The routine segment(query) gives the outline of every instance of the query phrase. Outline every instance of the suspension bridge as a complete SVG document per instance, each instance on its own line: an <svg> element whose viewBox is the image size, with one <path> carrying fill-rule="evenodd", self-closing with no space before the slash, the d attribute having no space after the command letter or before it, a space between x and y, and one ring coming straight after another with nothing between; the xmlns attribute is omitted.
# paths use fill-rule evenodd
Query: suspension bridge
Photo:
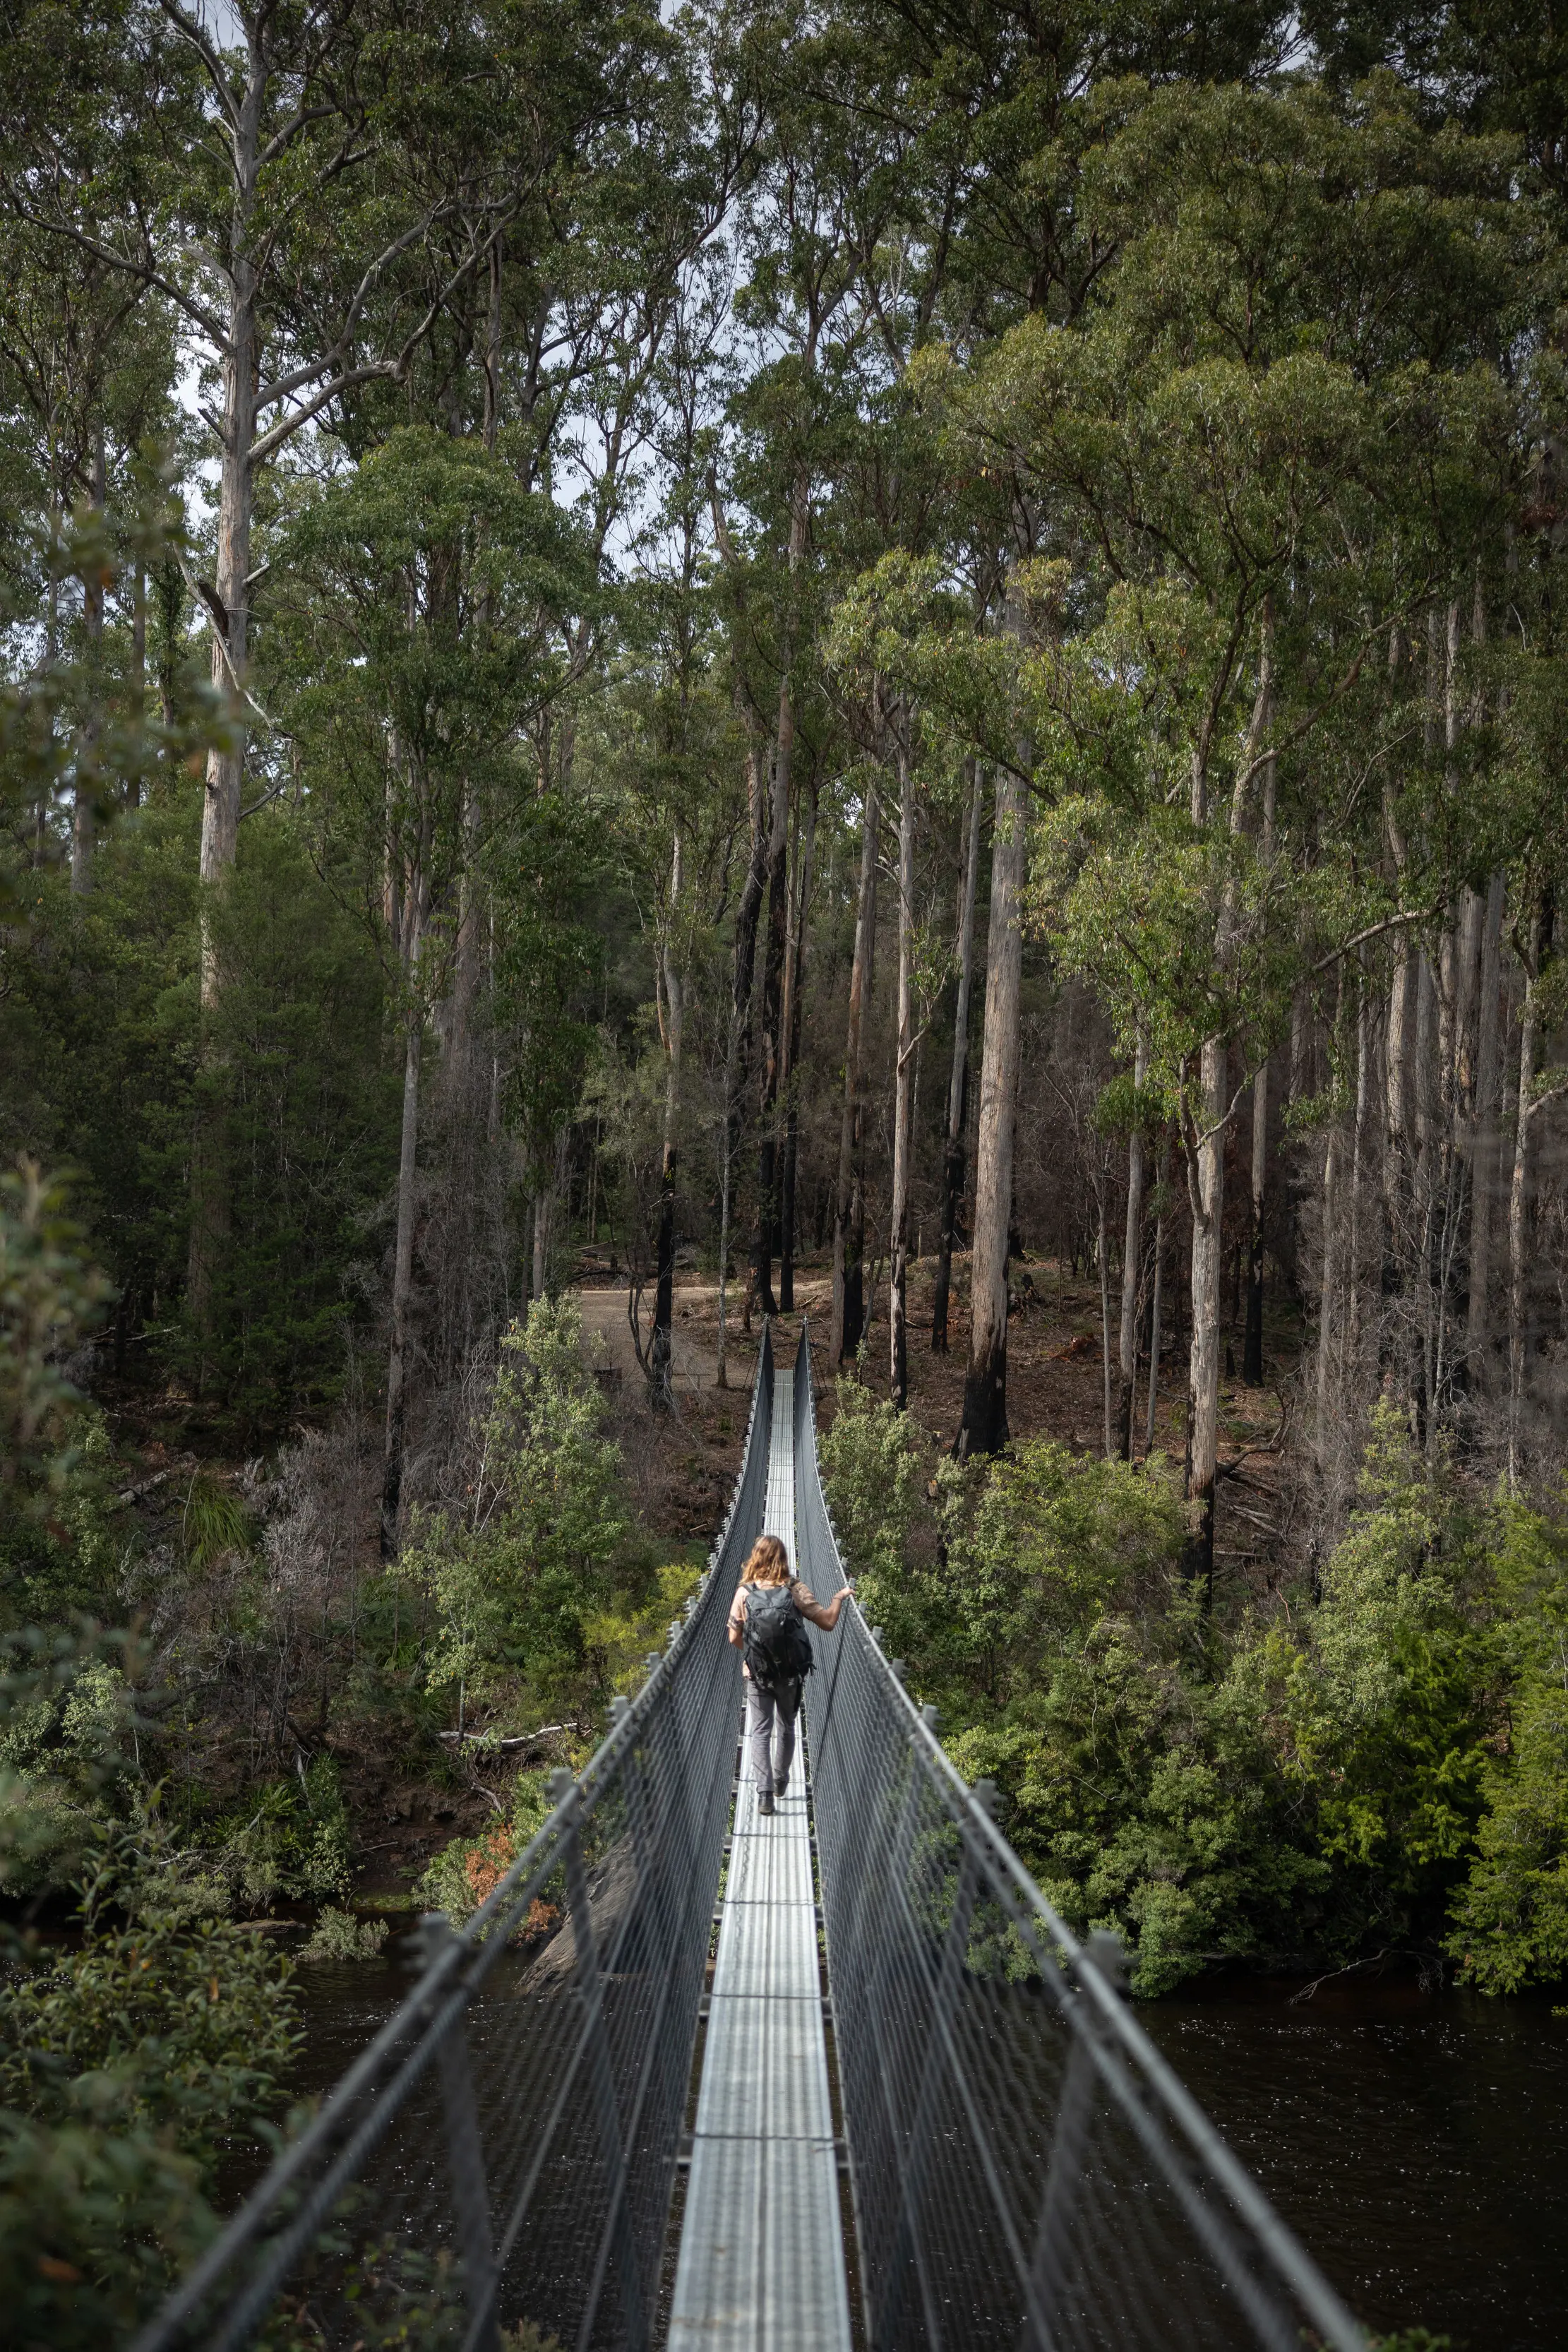
<svg viewBox="0 0 1568 2352"><path fill-rule="evenodd" d="M699 1590L580 1777L556 1775L554 1811L472 1921L425 1920L413 1988L132 2348L134 2352L442 2346L455 2352L1136 2352L1143 2347L1367 2352L1362 2330L1134 2020L1113 1937L1074 1938L997 1829L988 1786L967 1787L852 1600L806 1684L803 1753L775 1817L762 1821L738 1769L741 1686L726 1619L743 1560L759 1531L778 1532L821 1601L844 1579L819 1474L809 1339L789 1370L764 1332L740 1475Z"/></svg>

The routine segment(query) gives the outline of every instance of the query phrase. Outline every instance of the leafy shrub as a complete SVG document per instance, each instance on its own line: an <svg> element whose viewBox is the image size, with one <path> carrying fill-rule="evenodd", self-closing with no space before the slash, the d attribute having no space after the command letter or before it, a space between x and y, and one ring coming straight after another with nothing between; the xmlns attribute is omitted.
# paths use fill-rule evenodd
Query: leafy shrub
<svg viewBox="0 0 1568 2352"><path fill-rule="evenodd" d="M220 1913L221 1891L173 1850L154 1819L110 1832L92 1855L83 1887L81 1948L16 1972L0 1987L0 2287L16 2341L61 2352L85 2352L130 2335L216 2231L208 2199L223 2150L258 2130L278 2104L281 2081L298 2045L288 1966Z"/></svg>
<svg viewBox="0 0 1568 2352"><path fill-rule="evenodd" d="M1490 1646L1506 1715L1481 1763L1485 1809L1476 1832L1477 1861L1456 1901L1448 1948L1465 1978L1488 1992L1507 1992L1568 1975L1568 1527L1500 1496Z"/></svg>
<svg viewBox="0 0 1568 2352"><path fill-rule="evenodd" d="M861 1581L860 1601L873 1620L890 1627L897 1608L909 1538L915 1525L919 1504L920 1475L911 1420L853 1379L841 1377L836 1382L833 1423L821 1439L820 1451L825 1486L847 1570Z"/></svg>
<svg viewBox="0 0 1568 2352"><path fill-rule="evenodd" d="M481 1432L481 1470L464 1511L418 1515L396 1571L430 1592L438 1612L439 1632L430 1681L435 1687L457 1685L466 1700L496 1691L508 1672L520 1671L545 1705L573 1696L591 1667L589 1626L615 1597L612 1570L628 1528L618 1447L602 1434L604 1405L583 1349L580 1309L570 1297L536 1302L524 1327L514 1324L503 1337L501 1360Z"/></svg>
<svg viewBox="0 0 1568 2352"><path fill-rule="evenodd" d="M414 1889L416 1897L425 1908L444 1912L455 1926L463 1924L479 1909L548 1818L552 1808L547 1769L520 1771L514 1788L510 1817L493 1822L480 1837L455 1839L434 1859ZM548 1933L559 1917L559 1906L536 1897L519 1930L524 1938Z"/></svg>
<svg viewBox="0 0 1568 2352"><path fill-rule="evenodd" d="M1344 1537L1324 1566L1318 1605L1211 1622L1180 1574L1184 1518L1175 1485L1160 1474L1074 1456L1042 1441L986 1466L938 1470L930 1523L922 1530L912 1438L852 1384L824 1452L836 1520L865 1598L923 1693L941 1702L956 1763L998 1783L1008 1830L1054 1904L1075 1928L1113 1927L1134 1950L1134 1988L1153 1994L1214 1963L1346 1962L1364 1948L1449 1951L1472 1982L1498 1991L1568 1970L1568 1711L1560 1664L1568 1632L1568 1526L1502 1498L1482 1504L1442 1461L1428 1465L1392 1411L1376 1413L1356 1504Z"/></svg>
<svg viewBox="0 0 1568 2352"><path fill-rule="evenodd" d="M243 1812L225 1817L214 1829L215 1864L244 1907L256 1912L278 1898L321 1901L347 1891L352 1876L351 1832L335 1759L323 1753L297 1780L278 1779L249 1793Z"/></svg>
<svg viewBox="0 0 1568 2352"><path fill-rule="evenodd" d="M375 1959L381 1956L389 1930L385 1921L359 1920L351 1913L329 1905L319 1914L310 1936L298 1955L301 1961L342 1961Z"/></svg>
<svg viewBox="0 0 1568 2352"><path fill-rule="evenodd" d="M131 1736L134 1721L133 1697L121 1669L94 1631L54 1643L53 1672L33 1673L0 1717L0 1888L12 1896L33 1894L67 1878L107 1817L124 1811L136 1778Z"/></svg>

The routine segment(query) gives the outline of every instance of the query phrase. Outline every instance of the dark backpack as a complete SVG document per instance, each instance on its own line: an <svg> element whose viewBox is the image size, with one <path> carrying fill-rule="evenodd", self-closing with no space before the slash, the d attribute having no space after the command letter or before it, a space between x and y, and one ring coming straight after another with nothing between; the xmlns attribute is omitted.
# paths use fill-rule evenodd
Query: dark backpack
<svg viewBox="0 0 1568 2352"><path fill-rule="evenodd" d="M755 1684L770 1692L785 1682L799 1680L814 1669L815 1659L804 1623L793 1602L793 1586L769 1587L747 1586L742 1655Z"/></svg>

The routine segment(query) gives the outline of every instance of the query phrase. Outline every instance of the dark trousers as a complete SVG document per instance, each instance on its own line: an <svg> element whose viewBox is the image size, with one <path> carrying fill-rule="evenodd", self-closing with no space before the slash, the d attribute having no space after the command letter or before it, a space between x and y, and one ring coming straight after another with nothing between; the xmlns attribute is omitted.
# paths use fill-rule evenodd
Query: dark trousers
<svg viewBox="0 0 1568 2352"><path fill-rule="evenodd" d="M771 1794L784 1782L790 1771L796 1747L796 1719L801 1700L801 1681L796 1679L781 1682L775 1690L765 1690L751 1679L744 1683L746 1738L755 1787L759 1794Z"/></svg>

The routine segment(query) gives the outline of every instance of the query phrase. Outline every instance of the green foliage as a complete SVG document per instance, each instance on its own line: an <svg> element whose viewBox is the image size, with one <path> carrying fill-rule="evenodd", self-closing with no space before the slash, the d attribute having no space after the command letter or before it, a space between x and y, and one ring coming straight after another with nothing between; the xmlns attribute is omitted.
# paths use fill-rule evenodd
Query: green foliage
<svg viewBox="0 0 1568 2352"><path fill-rule="evenodd" d="M570 1696L591 1666L589 1626L612 1595L612 1570L628 1528L618 1447L602 1435L603 1404L581 1346L582 1318L574 1300L535 1302L526 1326L513 1325L503 1337L500 1361L482 1429L479 1465L471 1501L462 1513L418 1515L395 1573L427 1589L436 1605L440 1628L430 1679L435 1687L457 1685L479 1696L497 1688L507 1671L520 1672L545 1705Z"/></svg>
<svg viewBox="0 0 1568 2352"><path fill-rule="evenodd" d="M167 2138L210 2173L224 2147L270 2112L296 2045L288 1973L250 1932L222 1916L223 1893L213 1878L193 1872L150 1815L106 1836L90 1855L82 1887L80 1949L14 1978L0 1992L0 2090L7 2103L41 2120L63 2120L89 2102L100 2123Z"/></svg>
<svg viewBox="0 0 1568 2352"><path fill-rule="evenodd" d="M1495 1509L1500 1539L1495 1550L1490 1634L1500 1694L1497 1727L1481 1769L1485 1808L1477 1832L1478 1859L1454 1906L1455 1929L1448 1945L1465 1978L1488 1991L1505 1992L1568 1976L1568 1527L1500 1496Z"/></svg>
<svg viewBox="0 0 1568 2352"><path fill-rule="evenodd" d="M254 1528L241 1501L229 1487L209 1474L199 1471L193 1473L183 1504L180 1525L181 1546L187 1566L198 1575L229 1551L246 1551L254 1538Z"/></svg>
<svg viewBox="0 0 1568 2352"><path fill-rule="evenodd" d="M0 2110L0 2281L15 2343L33 2352L99 2352L104 2344L127 2340L216 2234L220 2221L199 2192L194 2164L158 2139L100 2127L90 2102L83 2100L81 2119L46 2125L11 2110Z"/></svg>
<svg viewBox="0 0 1568 2352"><path fill-rule="evenodd" d="M1324 1566L1319 1605L1221 1626L1206 1622L1180 1573L1185 1517L1164 1476L1033 1443L982 1471L942 1467L930 1528L918 1531L907 1440L864 1399L825 1446L831 1501L849 1558L866 1577L867 1601L923 1692L941 1702L959 1768L998 1783L1009 1832L1061 1915L1078 1930L1112 1927L1134 1952L1134 1989L1151 1995L1217 1963L1347 1962L1366 1950L1448 1948L1469 1979L1491 1991L1553 1979L1568 1969L1568 1747L1562 1656L1568 1610L1568 1526L1505 1498L1478 1505L1444 1463L1428 1465L1391 1409L1378 1412L1352 1523Z"/></svg>
<svg viewBox="0 0 1568 2352"><path fill-rule="evenodd" d="M855 1379L841 1378L835 1384L834 1421L820 1440L821 1464L844 1562L852 1574L863 1581L860 1600L871 1619L892 1631L898 1608L905 1551L918 1505L921 1473L910 1419Z"/></svg>
<svg viewBox="0 0 1568 2352"><path fill-rule="evenodd" d="M60 1178L46 1178L35 1163L25 1160L15 1172L0 1173L0 1496L8 1498L11 1509L26 1508L39 1494L62 1486L73 1461L64 1444L66 1422L80 1399L58 1369L61 1352L97 1317L109 1285L84 1259L79 1229L67 1214L67 1190Z"/></svg>
<svg viewBox="0 0 1568 2352"><path fill-rule="evenodd" d="M35 1669L16 1678L0 1721L0 1892L10 1898L32 1894L65 1880L99 1829L104 1816L126 1811L138 1780L133 1756L134 1701L120 1667L96 1638L56 1643L53 1672Z"/></svg>
<svg viewBox="0 0 1568 2352"><path fill-rule="evenodd" d="M267 807L243 826L237 868L204 916L225 986L198 1052L198 793L171 791L99 845L93 892L84 899L47 877L35 911L34 952L16 961L0 1050L5 1104L0 1131L72 1165L77 1214L120 1293L126 1327L151 1326L154 1361L183 1363L178 1310L190 1246L186 1177L197 1102L222 1123L231 1184L232 1243L219 1267L206 1361L244 1428L264 1430L332 1400L342 1382L345 1328L363 1313L363 1262L396 1160L400 1089L386 1035L387 985L372 942L344 900L353 879L313 860L311 830L291 808Z"/></svg>
<svg viewBox="0 0 1568 2352"><path fill-rule="evenodd" d="M389 992L379 957L346 898L351 878L314 856L308 830L293 813L268 809L245 829L238 869L208 919L225 984L216 1018L209 1021L200 1090L222 1110L231 1183L233 1241L218 1271L216 1370L230 1410L244 1429L267 1431L333 1402L343 1387L346 1333L364 1318L364 1265L396 1166L401 1087L386 1029Z"/></svg>
<svg viewBox="0 0 1568 2352"><path fill-rule="evenodd" d="M216 1869L240 1905L255 1912L280 1898L319 1901L346 1892L351 1881L351 1832L336 1761L323 1753L294 1779L273 1780L249 1790L241 1810L217 1822L208 1834Z"/></svg>
<svg viewBox="0 0 1568 2352"><path fill-rule="evenodd" d="M1312 1792L1317 1849L1335 1866L1350 1933L1359 1919L1364 1933L1399 1941L1430 1927L1469 1858L1481 1803L1486 1663L1474 1622L1491 1575L1486 1538L1445 1465L1428 1472L1391 1406L1375 1413L1357 1509L1324 1571L1322 1603L1310 1623L1304 1669L1293 1669L1285 1700L1288 1760Z"/></svg>
<svg viewBox="0 0 1568 2352"><path fill-rule="evenodd" d="M79 1948L12 1974L0 1989L0 2286L19 2342L76 2350L131 2333L210 2239L218 2225L207 2200L223 2152L261 2129L278 2104L280 2081L298 2047L288 1970L256 1937L222 1916L222 1892L173 1849L153 1815L101 1837L84 1872Z"/></svg>
<svg viewBox="0 0 1568 2352"><path fill-rule="evenodd" d="M549 1770L542 1768L520 1771L513 1787L509 1815L494 1822L480 1837L454 1839L432 1862L413 1889L422 1907L444 1912L455 1926L464 1924L480 1906L547 1821L554 1802L549 1792Z"/></svg>
<svg viewBox="0 0 1568 2352"><path fill-rule="evenodd" d="M308 1938L297 1957L303 1962L371 1960L380 1958L390 1929L384 1921L361 1920L343 1909L329 1905L320 1911Z"/></svg>

